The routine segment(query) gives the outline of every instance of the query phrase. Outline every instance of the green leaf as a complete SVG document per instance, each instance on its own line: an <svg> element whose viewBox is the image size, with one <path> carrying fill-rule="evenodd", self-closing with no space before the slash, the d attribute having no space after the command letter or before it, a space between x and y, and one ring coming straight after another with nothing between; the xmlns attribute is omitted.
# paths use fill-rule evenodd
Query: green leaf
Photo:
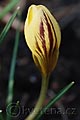
<svg viewBox="0 0 80 120"><path fill-rule="evenodd" d="M9 77L8 90L8 95L6 101L7 106L8 104L12 103L13 98L13 94L14 82L15 66L16 64L16 59L18 50L19 40L20 36L20 32L19 29L17 29L16 34L14 46L12 58L11 63L10 72ZM11 116L7 115L7 116L6 120L11 120ZM19 26L20 26L20 25L19 24ZM17 103L18 105L18 102Z"/></svg>
<svg viewBox="0 0 80 120"><path fill-rule="evenodd" d="M19 9L17 7L17 9L12 16L4 28L0 35L0 45L4 40L4 39L7 34L7 33L9 30L17 14Z"/></svg>
<svg viewBox="0 0 80 120"><path fill-rule="evenodd" d="M55 104L67 91L73 86L74 82L71 82L71 83L61 90L49 103L43 108L42 109L38 115L35 120L40 120L40 118L41 118L44 113L45 115L45 112Z"/></svg>
<svg viewBox="0 0 80 120"><path fill-rule="evenodd" d="M11 9L12 11L12 8L21 0L12 0L0 13L0 19L2 19Z"/></svg>

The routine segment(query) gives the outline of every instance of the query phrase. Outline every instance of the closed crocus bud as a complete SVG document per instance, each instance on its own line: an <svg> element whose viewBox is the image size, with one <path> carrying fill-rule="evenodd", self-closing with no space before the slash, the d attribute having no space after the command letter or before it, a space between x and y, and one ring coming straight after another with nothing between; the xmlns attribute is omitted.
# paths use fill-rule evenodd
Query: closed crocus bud
<svg viewBox="0 0 80 120"><path fill-rule="evenodd" d="M58 59L59 52L59 48L61 39L61 35L59 26L56 20L52 15L50 12L45 6L41 5L31 5L28 10L27 18L26 19L24 29L25 38L28 46L30 49L32 53L35 64L36 64L44 76L48 76L52 71L55 67Z"/></svg>

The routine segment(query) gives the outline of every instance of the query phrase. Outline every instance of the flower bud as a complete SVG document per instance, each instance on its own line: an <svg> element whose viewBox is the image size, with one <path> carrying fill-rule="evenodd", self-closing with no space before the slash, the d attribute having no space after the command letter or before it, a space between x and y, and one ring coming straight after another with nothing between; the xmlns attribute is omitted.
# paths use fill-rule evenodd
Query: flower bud
<svg viewBox="0 0 80 120"><path fill-rule="evenodd" d="M26 19L24 29L25 38L28 46L30 49L32 53L35 64L36 64L44 76L46 76L50 74L55 67L58 59L59 52L59 48L61 39L61 35L59 26L56 20L45 6L41 5L31 5L28 10L27 18Z"/></svg>

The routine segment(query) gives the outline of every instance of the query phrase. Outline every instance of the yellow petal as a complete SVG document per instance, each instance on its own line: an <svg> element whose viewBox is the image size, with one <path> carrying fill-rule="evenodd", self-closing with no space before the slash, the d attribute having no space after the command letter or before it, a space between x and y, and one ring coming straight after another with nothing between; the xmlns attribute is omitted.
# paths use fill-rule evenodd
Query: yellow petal
<svg viewBox="0 0 80 120"><path fill-rule="evenodd" d="M32 52L35 53L36 45L36 39L39 35L38 36L39 32L39 26L41 18L40 20L40 18L42 15L42 11L40 10L38 11L36 6L35 5L31 5L33 6L29 7L28 14L25 22L24 31L25 36L26 40L27 43ZM39 40L38 42L39 46L41 46L41 42Z"/></svg>
<svg viewBox="0 0 80 120"><path fill-rule="evenodd" d="M50 12L46 7L42 5L38 5L38 8L42 8L42 10L46 12L46 13L49 17L50 18L55 30L56 35L57 39L58 48L59 48L61 40L61 35L60 28L57 21L56 20Z"/></svg>
<svg viewBox="0 0 80 120"><path fill-rule="evenodd" d="M42 75L46 76L48 72L47 73L47 68L46 64L47 66L47 61L42 58L39 56L37 57L33 54L32 54L34 61L36 65L39 69L42 74Z"/></svg>

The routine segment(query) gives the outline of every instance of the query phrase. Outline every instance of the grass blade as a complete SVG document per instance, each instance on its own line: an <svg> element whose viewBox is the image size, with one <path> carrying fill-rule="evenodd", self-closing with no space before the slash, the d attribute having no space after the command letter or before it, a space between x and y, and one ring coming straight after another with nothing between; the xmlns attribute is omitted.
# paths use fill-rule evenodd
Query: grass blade
<svg viewBox="0 0 80 120"><path fill-rule="evenodd" d="M11 1L0 13L0 19L2 19L14 6L21 0L11 0Z"/></svg>
<svg viewBox="0 0 80 120"><path fill-rule="evenodd" d="M65 93L73 86L74 82L72 82L64 88L51 100L40 112L40 114L38 114L37 118L36 116L36 120L40 120L40 119L45 112L50 108L52 107L50 106L53 106Z"/></svg>
<svg viewBox="0 0 80 120"><path fill-rule="evenodd" d="M14 75L16 62L16 58L18 49L19 40L20 34L19 30L16 31L16 36L14 46L12 58L10 71L9 80L8 87L8 91L7 102L6 100L7 105L11 103L12 103L13 98L13 94L14 80ZM11 118L8 114L6 120L11 120Z"/></svg>
<svg viewBox="0 0 80 120"><path fill-rule="evenodd" d="M4 39L7 34L7 33L9 30L17 14L19 9L17 7L17 9L12 16L4 28L0 35L0 45L2 43Z"/></svg>
<svg viewBox="0 0 80 120"><path fill-rule="evenodd" d="M16 36L14 46L12 58L10 71L9 80L8 92L7 103L8 104L12 101L13 95L13 91L14 77L15 67L16 63L16 59L18 48L19 40L20 32L18 31L16 31Z"/></svg>

